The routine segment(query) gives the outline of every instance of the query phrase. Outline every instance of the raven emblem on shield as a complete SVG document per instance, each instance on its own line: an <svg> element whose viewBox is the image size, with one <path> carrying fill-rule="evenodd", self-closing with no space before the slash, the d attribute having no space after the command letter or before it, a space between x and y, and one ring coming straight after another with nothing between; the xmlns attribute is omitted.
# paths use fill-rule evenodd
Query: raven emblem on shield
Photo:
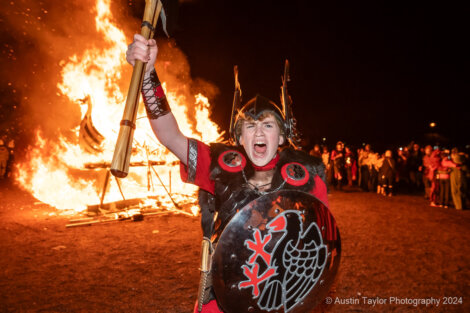
<svg viewBox="0 0 470 313"><path fill-rule="evenodd" d="M286 313L290 311L305 298L317 283L325 267L328 253L327 247L323 242L319 227L313 221L304 231L303 220L300 212L296 210L286 210L278 215L266 225L267 231L263 238L260 229L254 229L253 238L245 241L244 245L253 252L243 267L243 275L248 279L237 284L239 288L252 288L253 299L258 299L257 303L260 308L267 311L277 310L283 306ZM273 248L268 249L270 243L276 233L282 233L280 237L275 243Z"/></svg>

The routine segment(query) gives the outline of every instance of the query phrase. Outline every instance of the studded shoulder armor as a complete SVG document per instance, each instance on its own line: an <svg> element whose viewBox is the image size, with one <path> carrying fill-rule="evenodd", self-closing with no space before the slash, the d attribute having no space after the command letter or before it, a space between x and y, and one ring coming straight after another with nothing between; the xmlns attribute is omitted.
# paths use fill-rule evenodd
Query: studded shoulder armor
<svg viewBox="0 0 470 313"><path fill-rule="evenodd" d="M215 188L214 197L210 203L201 203L201 199L208 199L200 196L200 204L201 208L210 208L211 211L216 211L218 215L213 228L213 234L212 239L216 242L226 225L237 212L247 204L261 195L250 187L247 182L252 176L255 171L244 151L243 147L236 147L218 143L210 145L211 153L210 175L215 184ZM325 168L320 158L313 157L301 151L297 151L290 148L285 148L280 153L280 159L276 165L270 189L264 192L263 194L283 189L294 189L306 192L311 192L314 187L314 178L317 174L325 182Z"/></svg>

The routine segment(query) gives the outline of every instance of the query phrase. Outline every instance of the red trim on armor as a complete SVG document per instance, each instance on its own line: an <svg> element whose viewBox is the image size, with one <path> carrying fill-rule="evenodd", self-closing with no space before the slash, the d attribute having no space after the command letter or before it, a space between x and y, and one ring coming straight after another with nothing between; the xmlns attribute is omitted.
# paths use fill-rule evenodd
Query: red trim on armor
<svg viewBox="0 0 470 313"><path fill-rule="evenodd" d="M235 150L227 150L219 155L218 160L219 165L226 171L233 173L239 172L245 168L246 164L246 158L239 152ZM233 153L237 155L240 159L236 160L232 160L230 161L234 164L228 164L224 158L228 153ZM240 165L235 163L240 162Z"/></svg>
<svg viewBox="0 0 470 313"><path fill-rule="evenodd" d="M323 221L323 224L327 229L321 232L324 237L326 231L326 240L338 240L337 226L335 220L329 209L324 213L327 215L319 215L321 211L317 211L317 220ZM315 183L315 187L310 193L322 202L328 209L329 205L327 195L327 189L326 185L322 179L317 175L314 177Z"/></svg>
<svg viewBox="0 0 470 313"><path fill-rule="evenodd" d="M284 165L281 170L281 174L285 181L291 185L296 186L301 186L308 182L309 177L309 173L306 168L306 167L299 163L295 162L291 162ZM300 166L304 172L304 177L300 179L296 179L292 177L296 174L290 172L291 169L287 167L292 166L290 165Z"/></svg>
<svg viewBox="0 0 470 313"><path fill-rule="evenodd" d="M327 194L327 187L323 180L317 175L315 175L314 178L314 183L315 181L314 188L309 192L318 199L325 204L325 206L329 207L328 199Z"/></svg>
<svg viewBox="0 0 470 313"><path fill-rule="evenodd" d="M224 313L224 312L220 310L217 304L216 300L211 300L209 303L205 304L203 304L202 308L201 313ZM196 301L195 307L193 313L199 313L198 308L198 302Z"/></svg>
<svg viewBox="0 0 470 313"><path fill-rule="evenodd" d="M275 167L278 162L280 158L279 154L277 152L275 156L268 164L260 167L253 164L254 169L257 171L266 171L271 170Z"/></svg>

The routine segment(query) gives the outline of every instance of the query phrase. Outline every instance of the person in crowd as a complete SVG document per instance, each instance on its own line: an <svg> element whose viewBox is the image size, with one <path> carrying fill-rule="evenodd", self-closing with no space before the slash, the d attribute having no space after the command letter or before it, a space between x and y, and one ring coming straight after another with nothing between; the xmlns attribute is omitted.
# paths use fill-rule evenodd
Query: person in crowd
<svg viewBox="0 0 470 313"><path fill-rule="evenodd" d="M441 152L438 148L433 150L431 146L426 146L425 151L425 155L423 158L424 175L425 186L427 185L429 189L428 193L429 199L431 203L431 206L436 206L439 198L439 182L437 178L437 171L441 163ZM431 152L429 155L429 150Z"/></svg>
<svg viewBox="0 0 470 313"><path fill-rule="evenodd" d="M336 149L332 151L331 155L332 165L333 163L334 180L334 184L335 188L342 189L343 181L344 178L346 177L345 172L345 160L344 143L340 141L338 141L336 145Z"/></svg>
<svg viewBox="0 0 470 313"><path fill-rule="evenodd" d="M370 166L370 164L369 157L372 152L370 144L366 144L363 149L360 150L358 156L358 162L360 174L360 180L359 185L363 191L369 191Z"/></svg>
<svg viewBox="0 0 470 313"><path fill-rule="evenodd" d="M411 147L407 163L410 182L411 187L413 191L422 191L422 155L419 144L413 143Z"/></svg>
<svg viewBox="0 0 470 313"><path fill-rule="evenodd" d="M322 156L321 156L323 164L324 164L327 169L328 169L329 164L330 160L330 151L329 153L328 148L325 144L322 148Z"/></svg>
<svg viewBox="0 0 470 313"><path fill-rule="evenodd" d="M9 158L7 164L6 175L8 178L11 174L14 161L15 151L15 143L14 139L10 139L8 142L7 147L9 151Z"/></svg>
<svg viewBox="0 0 470 313"><path fill-rule="evenodd" d="M325 144L322 149L322 156L321 154L322 161L325 167L326 173L327 182L329 186L331 186L333 181L333 175L332 162L330 157L330 153L327 146Z"/></svg>
<svg viewBox="0 0 470 313"><path fill-rule="evenodd" d="M407 155L408 149L405 147L400 147L397 151L396 168L397 184L400 190L408 190L409 186L409 174L407 171L407 165L408 153Z"/></svg>
<svg viewBox="0 0 470 313"><path fill-rule="evenodd" d="M361 184L361 180L362 178L361 170L359 164L359 157L363 149L361 147L356 150L356 154L357 158L356 157L357 165L357 184L360 188Z"/></svg>
<svg viewBox="0 0 470 313"><path fill-rule="evenodd" d="M377 189L378 185L378 178L379 180L378 172L380 168L382 165L383 159L380 155L379 153L375 152L369 154L368 161L369 171L368 190L372 192L375 190L381 191Z"/></svg>
<svg viewBox="0 0 470 313"><path fill-rule="evenodd" d="M345 148L345 168L347 176L348 183L348 187L352 187L354 182L356 181L357 175L357 164L355 156L351 149L347 145Z"/></svg>
<svg viewBox="0 0 470 313"><path fill-rule="evenodd" d="M452 198L454 205L455 209L460 210L464 209L465 201L465 194L467 187L466 176L463 168L466 162L464 153L462 155L456 147L451 150L451 159L455 165L455 166L450 165L451 169L450 178L451 190Z"/></svg>
<svg viewBox="0 0 470 313"><path fill-rule="evenodd" d="M393 193L393 189L396 178L396 163L392 156L392 150L386 150L382 162L382 166L380 167L379 174L381 186L380 191L382 195L391 197Z"/></svg>
<svg viewBox="0 0 470 313"><path fill-rule="evenodd" d="M431 166L431 155L433 151L433 149L431 145L427 145L424 149L424 154L422 158L423 183L424 187L425 195L424 194L425 199L431 199L431 195L430 194L432 179L434 174L433 170Z"/></svg>
<svg viewBox="0 0 470 313"><path fill-rule="evenodd" d="M7 148L3 139L0 139L0 179L4 179L6 176L6 174L7 166L10 154Z"/></svg>
<svg viewBox="0 0 470 313"><path fill-rule="evenodd" d="M313 148L310 150L309 154L315 157L321 158L322 153L320 149L320 145L319 144L315 144Z"/></svg>
<svg viewBox="0 0 470 313"><path fill-rule="evenodd" d="M439 198L438 203L440 207L448 208L450 205L450 173L451 169L457 166L450 158L449 150L443 150L441 153L441 161L437 171L436 179L437 179L439 187Z"/></svg>
<svg viewBox="0 0 470 313"><path fill-rule="evenodd" d="M377 194L382 194L382 182L381 177L379 174L381 168L383 164L384 158L384 156L379 154L380 153L373 153L370 157L370 161L371 165L370 172L371 173L370 177L369 186L370 190L376 190Z"/></svg>

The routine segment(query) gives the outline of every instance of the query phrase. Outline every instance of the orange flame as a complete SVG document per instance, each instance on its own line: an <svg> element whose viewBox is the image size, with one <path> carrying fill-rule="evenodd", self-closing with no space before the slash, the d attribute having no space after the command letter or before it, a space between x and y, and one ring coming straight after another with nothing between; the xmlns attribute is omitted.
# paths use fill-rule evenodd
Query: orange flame
<svg viewBox="0 0 470 313"><path fill-rule="evenodd" d="M96 31L103 40L104 48L95 47L87 50L81 55L73 55L66 61L62 61L62 79L57 86L61 93L69 98L72 103L79 106L80 100L89 96L93 108L91 117L95 127L105 138L101 144L101 153L92 153L83 151L78 143L79 125L73 131L77 137L70 139L60 138L55 141L45 140L38 130L36 144L28 150L28 161L18 164L16 178L20 185L29 191L39 200L66 212L75 213L86 209L87 205L100 203L107 169L86 169L86 164L109 163L113 153L125 100L125 96L118 85L122 80L129 81L128 77L121 77L124 66L130 66L125 63L124 57L127 46L124 32L111 22L113 18L110 9L110 0L96 0ZM146 118L137 118L134 145L135 151L131 161L167 161L166 166L156 166L155 169L168 190L171 185L172 196L177 201L195 202L194 197L197 187L187 184L181 183L179 177L179 167L176 163L176 157L169 153L156 139ZM217 127L209 118L209 103L207 98L201 94L195 95L193 101L181 93L168 88L168 83L163 82L163 86L173 113L179 122L181 131L187 136L206 142L216 141L222 136ZM121 181L122 193L128 198L144 198L157 195L164 206L172 206L170 199L150 168L143 166L131 168L128 178ZM104 198L104 202L123 200L116 180L110 179ZM190 117L187 110L191 106L196 112L195 116ZM87 113L87 106L81 105L82 118ZM144 110L140 110L140 115L145 116ZM193 215L197 208L192 206ZM180 85L185 82L173 82Z"/></svg>

